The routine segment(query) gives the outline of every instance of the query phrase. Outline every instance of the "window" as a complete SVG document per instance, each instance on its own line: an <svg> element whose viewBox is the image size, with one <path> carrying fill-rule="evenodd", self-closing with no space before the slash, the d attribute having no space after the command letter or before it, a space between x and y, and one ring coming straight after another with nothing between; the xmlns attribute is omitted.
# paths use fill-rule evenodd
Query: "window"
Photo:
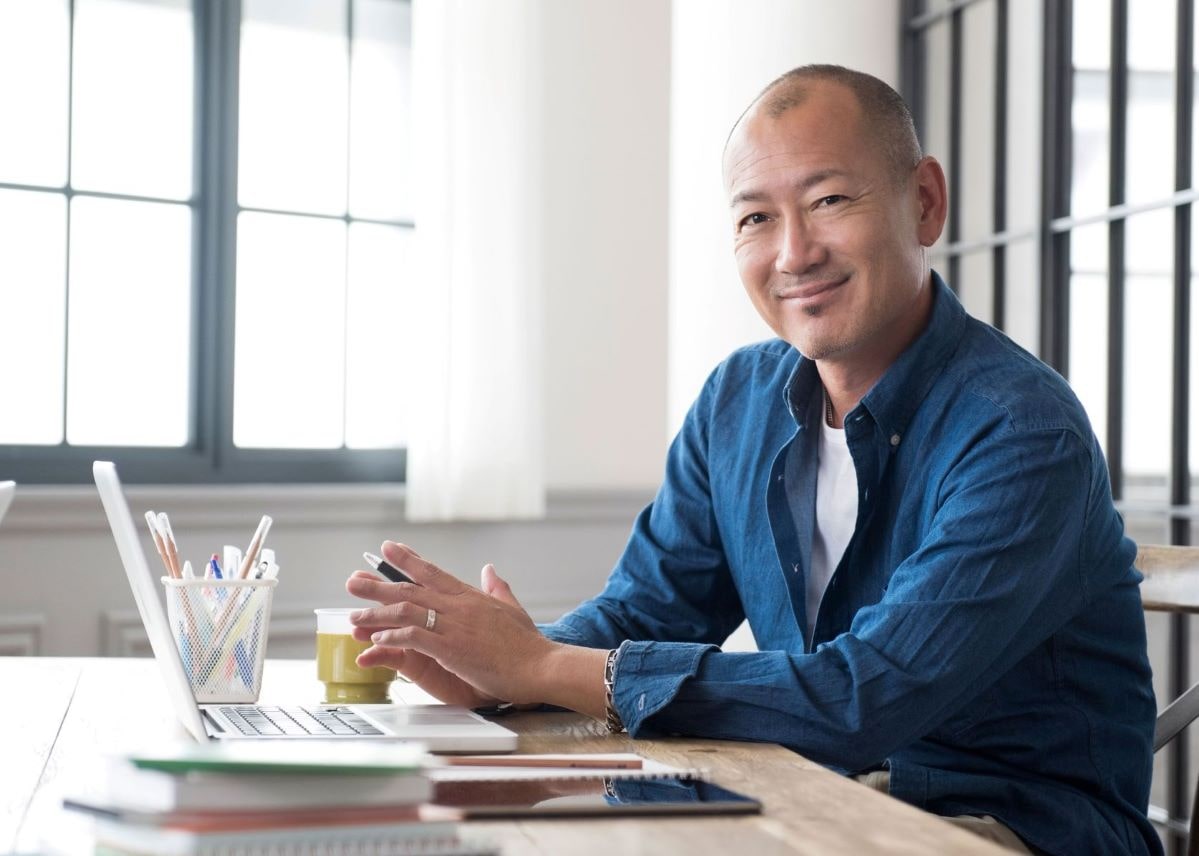
<svg viewBox="0 0 1199 856"><path fill-rule="evenodd" d="M1107 455L1114 495L1135 540L1152 543L1192 543L1197 512L1191 500L1199 451L1199 393L1192 336L1199 322L1193 297L1194 190L1195 0L905 0L903 89L914 109L926 148L947 163L953 214L935 260L971 311L1008 332L1068 378L1083 403ZM1174 698L1190 685L1191 638L1186 617L1149 616L1150 647L1164 698ZM1153 800L1181 819L1191 808L1189 768L1199 761L1184 745L1171 746L1168 766L1158 758Z"/></svg>
<svg viewBox="0 0 1199 856"><path fill-rule="evenodd" d="M0 78L24 84L0 87L0 114L15 132L0 135L0 352L0 396L6 412L0 423L0 472L26 482L87 482L92 458L115 458L130 481L299 481L402 480L405 468L404 370L393 354L406 316L412 230L410 3L402 0L15 0L0 5Z"/></svg>

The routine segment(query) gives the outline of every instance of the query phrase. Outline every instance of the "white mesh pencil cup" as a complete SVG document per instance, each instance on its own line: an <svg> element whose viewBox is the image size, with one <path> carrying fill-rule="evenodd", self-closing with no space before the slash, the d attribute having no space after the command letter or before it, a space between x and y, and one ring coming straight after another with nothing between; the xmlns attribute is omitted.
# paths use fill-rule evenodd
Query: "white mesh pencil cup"
<svg viewBox="0 0 1199 856"><path fill-rule="evenodd" d="M207 703L250 703L256 701L259 695L275 579L190 580L162 577L166 591L168 616L172 632L196 701Z"/></svg>

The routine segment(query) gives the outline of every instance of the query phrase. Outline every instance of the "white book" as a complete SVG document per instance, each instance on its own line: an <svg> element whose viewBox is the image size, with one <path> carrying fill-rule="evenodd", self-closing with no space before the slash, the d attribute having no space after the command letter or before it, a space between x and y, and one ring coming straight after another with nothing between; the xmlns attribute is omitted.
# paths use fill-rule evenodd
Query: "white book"
<svg viewBox="0 0 1199 856"><path fill-rule="evenodd" d="M349 775L198 772L176 773L138 768L128 762L118 761L109 765L105 785L96 801L117 809L148 812L246 811L278 809L415 805L428 801L432 792L431 781L421 772Z"/></svg>

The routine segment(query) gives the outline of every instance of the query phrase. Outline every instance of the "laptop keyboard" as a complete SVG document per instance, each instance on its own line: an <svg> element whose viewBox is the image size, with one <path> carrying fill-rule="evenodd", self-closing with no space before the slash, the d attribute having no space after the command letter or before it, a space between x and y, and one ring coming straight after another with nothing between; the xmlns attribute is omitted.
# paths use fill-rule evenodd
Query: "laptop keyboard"
<svg viewBox="0 0 1199 856"><path fill-rule="evenodd" d="M245 736L350 736L381 735L381 731L348 708L285 706L241 705L219 707L221 714Z"/></svg>

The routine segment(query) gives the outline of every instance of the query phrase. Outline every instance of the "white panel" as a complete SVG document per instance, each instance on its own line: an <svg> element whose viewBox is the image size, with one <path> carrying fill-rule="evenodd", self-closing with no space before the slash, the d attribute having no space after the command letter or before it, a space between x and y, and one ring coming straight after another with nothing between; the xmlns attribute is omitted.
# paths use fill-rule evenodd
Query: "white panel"
<svg viewBox="0 0 1199 856"><path fill-rule="evenodd" d="M347 174L348 62L345 0L245 0L241 33L239 115L239 201L246 206L342 214L346 208Z"/></svg>
<svg viewBox="0 0 1199 856"><path fill-rule="evenodd" d="M0 82L20 81L19 85L0 85L0 115L9 129L20 129L19 133L0 133L0 181L35 185L62 186L66 183L67 157L69 39L68 0L9 0L0 4Z"/></svg>
<svg viewBox="0 0 1199 856"><path fill-rule="evenodd" d="M988 323L992 323L993 295L992 281L993 275L993 264L991 252L986 250L967 253L960 257L959 271L958 296L967 312L978 319Z"/></svg>
<svg viewBox="0 0 1199 856"><path fill-rule="evenodd" d="M333 448L341 446L344 436L345 327L345 277L346 227L344 222L307 217L241 213L238 223L233 440L240 447Z"/></svg>
<svg viewBox="0 0 1199 856"><path fill-rule="evenodd" d="M394 0L354 0L350 106L350 212L353 216L380 219L412 219L413 208L411 175L412 129L411 4Z"/></svg>
<svg viewBox="0 0 1199 856"><path fill-rule="evenodd" d="M379 225L356 223L349 227L348 287L346 333L346 445L353 448L381 448L402 446L407 436L407 374L418 368L405 365L399 354L401 340L408 325L419 322L411 317L410 308L412 230Z"/></svg>
<svg viewBox="0 0 1199 856"><path fill-rule="evenodd" d="M1006 145L1007 229L1013 231L1031 229L1036 225L1040 211L1041 73L1041 45L1042 13L1040 0L1009 0L1009 24L1007 78L1008 100Z"/></svg>
<svg viewBox="0 0 1199 856"><path fill-rule="evenodd" d="M45 624L45 616L40 614L0 615L0 656L38 656L41 652L41 642Z"/></svg>
<svg viewBox="0 0 1199 856"><path fill-rule="evenodd" d="M995 99L995 27L996 13L994 0L983 0L965 8L962 13L962 76L961 157L959 187L950 188L950 196L960 208L960 239L964 241L976 240L994 232Z"/></svg>
<svg viewBox="0 0 1199 856"><path fill-rule="evenodd" d="M1070 284L1069 353L1069 381L1087 411L1093 428L1102 443L1106 442L1107 419L1108 325L1107 223L1100 223L1074 229L1071 235L1072 272Z"/></svg>
<svg viewBox="0 0 1199 856"><path fill-rule="evenodd" d="M58 444L63 439L63 369L65 357L66 249L66 198L59 194L0 190L0 285L0 318L6 319L0 341L0 403L5 402L5 416L0 422L0 443Z"/></svg>
<svg viewBox="0 0 1199 856"><path fill-rule="evenodd" d="M75 0L72 151L71 181L74 187L185 200L192 192L193 43L192 15L189 0Z"/></svg>
<svg viewBox="0 0 1199 856"><path fill-rule="evenodd" d="M188 441L191 320L191 210L183 205L136 202L77 196L71 202L71 230L67 394L67 439L71 444L181 446Z"/></svg>

